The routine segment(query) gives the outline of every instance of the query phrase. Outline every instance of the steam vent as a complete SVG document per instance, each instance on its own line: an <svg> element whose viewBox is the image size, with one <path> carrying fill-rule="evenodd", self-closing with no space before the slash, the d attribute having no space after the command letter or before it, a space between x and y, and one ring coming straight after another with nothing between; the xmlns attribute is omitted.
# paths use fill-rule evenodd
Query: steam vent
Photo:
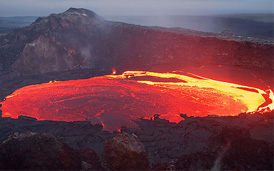
<svg viewBox="0 0 274 171"><path fill-rule="evenodd" d="M191 170L273 170L273 125L274 105L273 60L274 44L273 39L237 36L232 34L202 32L180 28L150 27L106 20L91 10L71 8L62 13L36 19L31 25L0 34L0 138L2 143L0 147L0 170L36 170L44 169L65 170Z"/></svg>

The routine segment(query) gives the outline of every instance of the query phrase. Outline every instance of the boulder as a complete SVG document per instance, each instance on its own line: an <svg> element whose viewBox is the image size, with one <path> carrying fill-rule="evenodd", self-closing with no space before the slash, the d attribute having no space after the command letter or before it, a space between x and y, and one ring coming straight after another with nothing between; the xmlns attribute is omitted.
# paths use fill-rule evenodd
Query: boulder
<svg viewBox="0 0 274 171"><path fill-rule="evenodd" d="M144 146L136 135L132 134L122 133L124 134L119 134L116 136L111 140L107 142L104 148L102 155L102 165L105 169L118 170L143 170L148 169L149 163L148 157L145 149Z"/></svg>
<svg viewBox="0 0 274 171"><path fill-rule="evenodd" d="M31 132L27 132L21 134L15 133L9 137L9 139L3 142L0 147L0 170L53 170L60 169L64 170L69 169L81 169L82 163L81 158L77 154L75 150L54 136L49 134L40 134Z"/></svg>

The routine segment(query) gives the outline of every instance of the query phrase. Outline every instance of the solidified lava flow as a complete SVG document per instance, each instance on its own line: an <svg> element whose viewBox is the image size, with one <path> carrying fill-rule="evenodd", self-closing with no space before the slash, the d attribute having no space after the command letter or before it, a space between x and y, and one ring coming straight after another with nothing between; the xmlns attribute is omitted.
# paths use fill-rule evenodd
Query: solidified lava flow
<svg viewBox="0 0 274 171"><path fill-rule="evenodd" d="M258 107L266 101L263 96L266 92L257 88L251 87L225 82L218 81L195 75L189 76L173 73L160 73L144 71L127 71L120 75L109 75L87 79L64 81L52 81L48 83L27 86L17 90L12 94L6 97L6 100L2 102L2 116L16 118L20 115L34 117L40 120L73 121L77 121L90 120L93 124L98 123L103 125L105 130L112 131L116 130L122 126L133 127L137 125L132 121L140 118L149 118L157 113L163 118L175 122L181 121L180 113L201 117L209 115L216 115L223 116L236 115L242 112L250 112L259 111ZM273 100L272 103L259 110L273 110ZM269 97L273 97L273 92L270 90Z"/></svg>

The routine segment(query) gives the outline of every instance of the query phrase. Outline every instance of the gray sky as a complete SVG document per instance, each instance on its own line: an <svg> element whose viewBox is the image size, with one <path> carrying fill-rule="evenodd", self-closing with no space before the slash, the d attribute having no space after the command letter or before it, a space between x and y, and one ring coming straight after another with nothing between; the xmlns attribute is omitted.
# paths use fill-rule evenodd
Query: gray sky
<svg viewBox="0 0 274 171"><path fill-rule="evenodd" d="M188 15L201 15L220 14L243 13L273 13L273 4L274 0L0 0L0 16L46 16L52 13L61 13L71 7L84 8L91 10L102 16L109 15L181 15L179 14Z"/></svg>

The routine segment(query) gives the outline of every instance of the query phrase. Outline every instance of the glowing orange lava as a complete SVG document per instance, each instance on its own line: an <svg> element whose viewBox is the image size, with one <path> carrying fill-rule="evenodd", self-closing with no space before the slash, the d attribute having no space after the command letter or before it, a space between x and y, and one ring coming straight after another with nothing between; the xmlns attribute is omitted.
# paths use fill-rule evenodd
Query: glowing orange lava
<svg viewBox="0 0 274 171"><path fill-rule="evenodd" d="M209 115L217 115L221 116L228 115L237 115L242 112L253 112L257 111L262 112L273 110L274 106L273 99L274 99L272 90L264 91L257 88L225 82L218 81L196 75L189 76L173 73L160 73L144 71L128 71L120 75L109 75L87 79L64 81L52 81L48 83L27 86L17 90L12 94L6 97L6 100L2 104L3 117L9 117L16 118L20 115L30 116L42 120L75 121L90 120L93 124L98 123L104 125L104 129L109 131L118 130L121 126L136 127L136 125L133 121L139 118L151 118L156 112L162 118L175 122L181 121L180 113L201 117ZM263 96L268 95L272 102L264 106L260 106L266 102Z"/></svg>
<svg viewBox="0 0 274 171"><path fill-rule="evenodd" d="M117 72L115 68L113 68L112 71L112 75L116 75Z"/></svg>

